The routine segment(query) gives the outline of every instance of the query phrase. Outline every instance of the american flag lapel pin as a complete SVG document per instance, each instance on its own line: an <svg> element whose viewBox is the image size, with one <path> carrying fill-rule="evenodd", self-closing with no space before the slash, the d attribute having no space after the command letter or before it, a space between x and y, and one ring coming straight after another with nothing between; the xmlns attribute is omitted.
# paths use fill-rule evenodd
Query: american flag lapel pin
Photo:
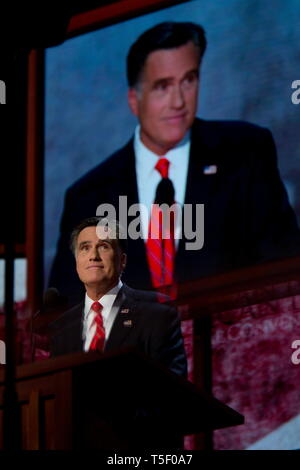
<svg viewBox="0 0 300 470"><path fill-rule="evenodd" d="M203 171L204 174L207 175L211 175L216 174L218 169L217 166L218 165L213 164L215 165L210 165L204 166Z"/></svg>
<svg viewBox="0 0 300 470"><path fill-rule="evenodd" d="M132 325L132 320L127 320L123 322L123 325L127 327L131 327Z"/></svg>

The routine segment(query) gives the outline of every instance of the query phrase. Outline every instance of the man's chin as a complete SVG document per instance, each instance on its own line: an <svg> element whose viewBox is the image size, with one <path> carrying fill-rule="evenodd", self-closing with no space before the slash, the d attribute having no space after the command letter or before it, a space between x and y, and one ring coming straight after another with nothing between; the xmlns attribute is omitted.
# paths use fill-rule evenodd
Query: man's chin
<svg viewBox="0 0 300 470"><path fill-rule="evenodd" d="M84 283L87 287L92 288L96 288L100 287L101 289L104 288L104 289L113 287L114 286L118 283L118 279L113 279L105 277L101 276L103 277L91 278L85 281Z"/></svg>
<svg viewBox="0 0 300 470"><path fill-rule="evenodd" d="M170 150L177 146L182 140L184 138L185 134L185 131L184 133L180 133L172 135L166 142L166 146L167 150Z"/></svg>
<svg viewBox="0 0 300 470"><path fill-rule="evenodd" d="M171 148L175 147L178 143L182 141L182 140L185 136L187 132L187 128L185 126L183 127L182 126L172 129L170 129L166 136L165 141L167 144L169 148Z"/></svg>
<svg viewBox="0 0 300 470"><path fill-rule="evenodd" d="M100 285L104 283L105 283L103 277L91 277L85 281L85 284L89 286L95 286Z"/></svg>

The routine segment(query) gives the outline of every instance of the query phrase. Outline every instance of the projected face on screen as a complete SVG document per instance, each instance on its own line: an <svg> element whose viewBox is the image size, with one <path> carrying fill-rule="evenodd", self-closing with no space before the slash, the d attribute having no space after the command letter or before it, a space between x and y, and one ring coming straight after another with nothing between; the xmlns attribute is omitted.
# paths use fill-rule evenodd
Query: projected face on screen
<svg viewBox="0 0 300 470"><path fill-rule="evenodd" d="M163 155L181 141L192 125L197 110L199 63L199 51L193 43L189 43L173 49L158 50L151 53L148 57L143 69L142 76L135 88L130 88L128 96L131 110L138 117L141 127L141 140L148 148L158 155Z"/></svg>

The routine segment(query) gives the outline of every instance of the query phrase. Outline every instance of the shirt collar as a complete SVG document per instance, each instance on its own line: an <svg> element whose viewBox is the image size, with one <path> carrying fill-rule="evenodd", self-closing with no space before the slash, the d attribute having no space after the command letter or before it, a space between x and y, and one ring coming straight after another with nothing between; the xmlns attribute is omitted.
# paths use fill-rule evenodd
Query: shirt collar
<svg viewBox="0 0 300 470"><path fill-rule="evenodd" d="M101 304L103 308L102 315L103 313L103 315L105 319L108 315L114 302L119 291L123 285L122 281L120 279L117 285L116 285L100 298L98 300ZM84 322L87 318L87 317L91 310L92 305L95 301L90 298L86 292L85 297L84 318Z"/></svg>
<svg viewBox="0 0 300 470"><path fill-rule="evenodd" d="M134 137L134 146L136 162L136 166L145 174L151 174L151 172L155 171L154 169L157 162L162 156L157 155L145 146L142 141L140 137L140 132L141 126L138 124L136 127ZM190 142L191 130L188 130L186 134L182 140L173 148L168 151L163 157L168 159L175 167L178 163L179 159L182 155L183 151L186 151L190 146Z"/></svg>

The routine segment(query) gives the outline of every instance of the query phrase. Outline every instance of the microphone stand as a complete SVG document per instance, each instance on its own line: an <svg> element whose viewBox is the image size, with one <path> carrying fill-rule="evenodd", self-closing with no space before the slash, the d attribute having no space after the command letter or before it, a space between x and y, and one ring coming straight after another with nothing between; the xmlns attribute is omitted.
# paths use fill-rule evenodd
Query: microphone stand
<svg viewBox="0 0 300 470"><path fill-rule="evenodd" d="M51 287L44 292L42 305L40 309L33 314L30 319L30 339L31 357L31 361L34 362L35 358L35 349L37 344L37 340L36 335L44 336L43 343L49 347L49 335L51 335L51 327L49 331L49 327L67 308L68 302L67 297L60 295L59 291L55 288ZM45 338L47 339L45 344Z"/></svg>
<svg viewBox="0 0 300 470"><path fill-rule="evenodd" d="M6 352L5 379L5 386L3 400L3 447L7 450L15 450L20 448L20 437L19 414L18 398L16 390L16 318L14 310L14 268L16 233L16 219L17 215L16 192L12 189L9 194L9 202L4 205L6 213L2 220L3 224L4 240L5 278L5 300L4 304L5 312L5 336ZM6 64L7 92L8 100L7 104L8 118L8 131L14 132L14 126L15 114L18 110L18 99L15 95L16 79L22 58L22 54L13 49L8 51L8 59ZM14 139L11 139L9 143L10 147L10 155L5 159L7 163L13 162L12 156L17 155L18 148ZM10 175L14 175L15 169L9 168L6 174Z"/></svg>
<svg viewBox="0 0 300 470"><path fill-rule="evenodd" d="M19 446L19 442L17 434L18 424L18 399L16 389L16 372L15 368L16 360L16 321L13 302L14 272L14 252L11 242L5 245L5 256L5 328L6 360L5 369L5 385L3 401L4 402L3 417L3 426L4 434L3 445L5 450L16 450Z"/></svg>
<svg viewBox="0 0 300 470"><path fill-rule="evenodd" d="M31 355L30 353L31 358L31 362L34 362L35 356L35 348L36 344L35 337L33 333L33 324L34 320L40 312L41 311L39 311L34 314L36 315L31 315L30 320L30 341Z"/></svg>

